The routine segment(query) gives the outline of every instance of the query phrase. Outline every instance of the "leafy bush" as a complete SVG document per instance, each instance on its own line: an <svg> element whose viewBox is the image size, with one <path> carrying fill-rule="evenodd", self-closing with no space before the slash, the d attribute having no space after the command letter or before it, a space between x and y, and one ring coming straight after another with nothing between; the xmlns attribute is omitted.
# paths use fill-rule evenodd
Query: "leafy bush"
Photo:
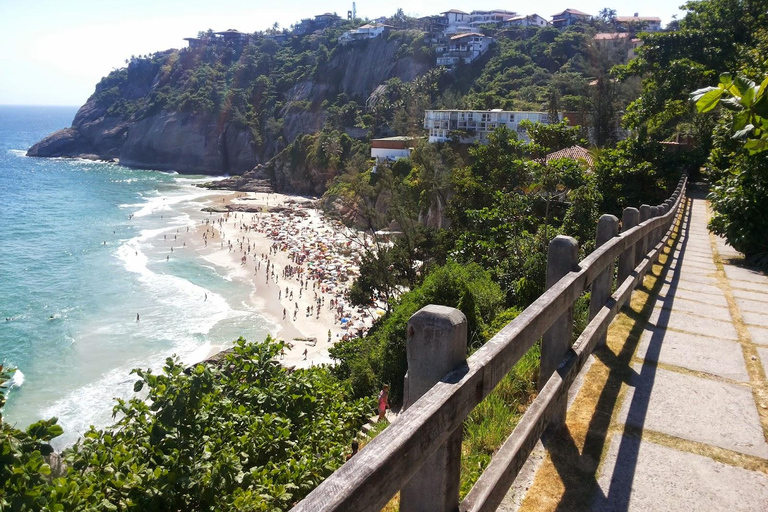
<svg viewBox="0 0 768 512"><path fill-rule="evenodd" d="M45 442L62 432L53 419L30 426L25 435L3 424L2 437L4 458L0 503L15 510L260 510L287 510L343 463L346 445L358 432L375 405L371 399L351 400L347 389L322 368L289 372L274 360L282 345L270 342L251 344L241 338L219 368L200 364L188 369L169 357L160 375L148 370L133 370L139 377L134 389L138 392L146 387L147 399L119 400L114 409L116 424L102 430L92 428L76 444L64 452L67 473L49 482L44 478L50 470L41 457L51 450Z"/></svg>
<svg viewBox="0 0 768 512"><path fill-rule="evenodd" d="M395 308L363 341L355 340L339 343L330 350L331 356L349 373L339 372L340 377L349 379L355 386L354 391L357 396L368 396L382 383L390 384L390 399L396 403L402 396L404 376L407 368L406 349L407 336L406 331L408 319L421 308L429 304L445 305L461 310L467 317L470 346L477 346L486 341L484 335L487 331L487 326L503 308L504 295L498 285L491 280L490 274L475 263L464 265L454 262L450 262L445 265L432 269L422 284L401 296ZM377 376L379 383L372 380L371 375Z"/></svg>

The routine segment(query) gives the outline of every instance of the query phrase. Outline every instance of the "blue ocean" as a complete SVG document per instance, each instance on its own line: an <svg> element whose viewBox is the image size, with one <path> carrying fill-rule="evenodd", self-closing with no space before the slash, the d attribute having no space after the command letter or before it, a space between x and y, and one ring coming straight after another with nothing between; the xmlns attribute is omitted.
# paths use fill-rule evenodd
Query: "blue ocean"
<svg viewBox="0 0 768 512"><path fill-rule="evenodd" d="M132 397L133 367L160 369L166 357L176 354L185 362L196 362L229 344L239 336L261 341L276 327L252 306L252 288L199 256L190 238L207 215L200 210L223 195L194 186L211 178L126 168L115 164L67 159L26 158L26 149L46 135L71 124L76 107L0 107L0 363L18 368L4 413L4 419L22 429L39 418L58 417L66 433L54 443L60 448L75 441L90 425L103 426L110 424L114 397Z"/></svg>

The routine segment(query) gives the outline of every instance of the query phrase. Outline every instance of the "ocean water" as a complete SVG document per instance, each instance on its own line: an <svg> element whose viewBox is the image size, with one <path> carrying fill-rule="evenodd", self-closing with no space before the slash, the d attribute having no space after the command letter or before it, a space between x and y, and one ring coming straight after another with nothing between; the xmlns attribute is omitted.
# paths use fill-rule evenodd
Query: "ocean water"
<svg viewBox="0 0 768 512"><path fill-rule="evenodd" d="M70 125L77 109L68 107L0 107L0 362L18 368L4 413L5 420L23 428L40 418L58 417L66 433L54 443L60 448L75 441L90 425L103 426L110 424L114 397L132 397L133 367L161 369L166 357L176 354L185 362L196 362L240 336L259 341L277 327L254 308L251 287L233 277L229 270L209 263L190 247L195 227L208 215L200 210L217 199L217 194L194 186L211 178L124 168L115 164L66 159L26 158L26 149L51 132Z"/></svg>

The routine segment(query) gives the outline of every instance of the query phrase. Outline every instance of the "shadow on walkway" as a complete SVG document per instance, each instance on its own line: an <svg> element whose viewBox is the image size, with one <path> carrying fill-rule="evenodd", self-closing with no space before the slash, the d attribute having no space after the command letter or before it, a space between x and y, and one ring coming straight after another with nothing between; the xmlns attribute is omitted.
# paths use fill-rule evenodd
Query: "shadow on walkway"
<svg viewBox="0 0 768 512"><path fill-rule="evenodd" d="M570 411L566 426L560 430L548 432L542 439L565 490L555 510L562 511L605 510L627 511L639 450L639 439L648 409L648 399L655 380L657 368L655 363L646 362L638 372L631 366L633 358L654 306L658 303L664 305L651 338L646 359L657 360L675 297L679 276L680 262L685 252L690 225L692 203L688 199L677 235L672 244L665 247L667 260L657 275L652 268L648 275L656 277L652 288L638 287L646 293L650 296L638 313L627 306L621 311L631 319L633 325L622 347L604 347L594 352L595 357L608 368L605 382L594 405L590 410L591 416L579 416L579 412ZM624 430L618 458L622 461L622 473L613 475L607 496L602 492L597 482L597 472L601 457L609 439L612 416L616 411L622 387L624 383L637 387L631 402L628 421L634 428ZM582 429L571 430L580 422L588 423L585 435ZM670 286L662 301L658 295L664 285ZM679 248L681 253L675 258L674 252ZM579 447L583 437L583 449Z"/></svg>

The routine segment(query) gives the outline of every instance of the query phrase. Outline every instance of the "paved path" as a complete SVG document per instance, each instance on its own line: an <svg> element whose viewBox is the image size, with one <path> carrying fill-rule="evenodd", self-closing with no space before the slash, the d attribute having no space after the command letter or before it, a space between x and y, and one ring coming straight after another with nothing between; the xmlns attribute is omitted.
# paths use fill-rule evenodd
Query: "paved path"
<svg viewBox="0 0 768 512"><path fill-rule="evenodd" d="M569 413L565 432L544 440L549 452L522 504L521 510L678 511L768 511L768 385L768 277L738 265L741 256L707 231L708 212L705 200L693 199L667 266L658 268L649 295L643 295L642 303L627 315L627 334L620 344L599 353Z"/></svg>

